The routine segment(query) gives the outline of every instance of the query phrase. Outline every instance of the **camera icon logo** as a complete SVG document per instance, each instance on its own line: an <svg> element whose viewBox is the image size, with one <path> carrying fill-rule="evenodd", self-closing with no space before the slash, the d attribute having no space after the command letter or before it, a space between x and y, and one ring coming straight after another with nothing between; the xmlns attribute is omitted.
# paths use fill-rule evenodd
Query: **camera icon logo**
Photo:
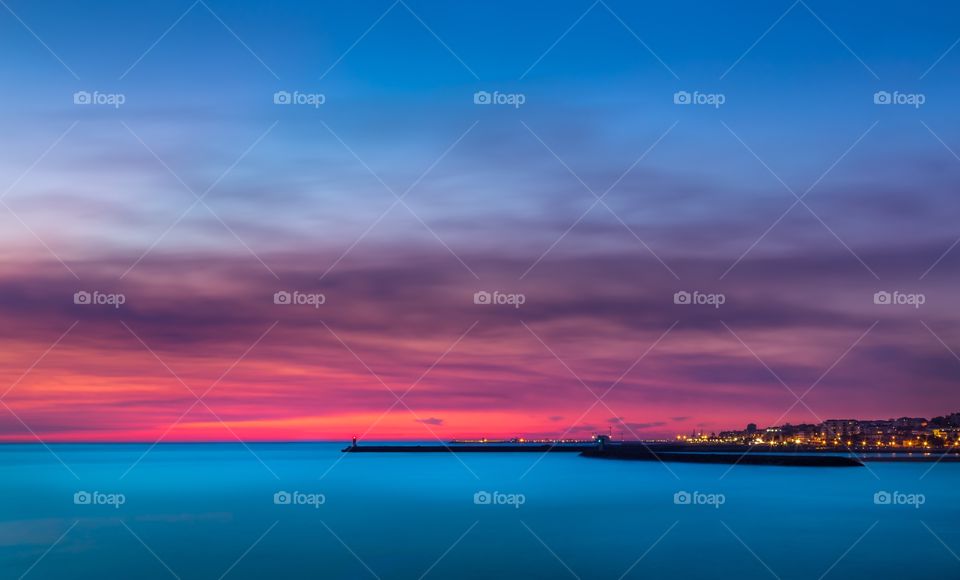
<svg viewBox="0 0 960 580"><path fill-rule="evenodd" d="M892 96L890 92L884 91L877 91L874 95L873 102L874 100L874 104L881 105L887 105L892 103Z"/></svg>
<svg viewBox="0 0 960 580"><path fill-rule="evenodd" d="M874 294L873 299L874 304L881 305L888 305L892 303L892 297L890 292L884 291L879 291Z"/></svg>
<svg viewBox="0 0 960 580"><path fill-rule="evenodd" d="M492 100L491 94L486 91L476 91L473 96L473 100L474 104L479 105L486 105L491 104Z"/></svg>
<svg viewBox="0 0 960 580"><path fill-rule="evenodd" d="M675 304L684 305L691 304L691 294L686 291L679 291L674 294L673 300Z"/></svg>
<svg viewBox="0 0 960 580"><path fill-rule="evenodd" d="M92 496L89 492L83 491L77 491L73 497L73 501L75 505L90 505L92 500Z"/></svg>
<svg viewBox="0 0 960 580"><path fill-rule="evenodd" d="M490 505L492 502L492 494L488 492L484 491L479 491L474 494L473 499L474 504L479 505Z"/></svg>
<svg viewBox="0 0 960 580"><path fill-rule="evenodd" d="M279 505L291 505L292 496L289 492L283 491L277 491L273 496L273 500L274 504Z"/></svg>
<svg viewBox="0 0 960 580"><path fill-rule="evenodd" d="M274 304L283 305L287 305L291 304L291 294L286 291L279 291L273 294L273 300Z"/></svg>
<svg viewBox="0 0 960 580"><path fill-rule="evenodd" d="M73 294L73 298L74 304L82 305L86 305L91 304L92 300L91 294L86 291L79 291Z"/></svg>
<svg viewBox="0 0 960 580"><path fill-rule="evenodd" d="M877 505L890 505L892 500L892 496L889 492L883 491L879 491L874 494L874 503Z"/></svg>
<svg viewBox="0 0 960 580"><path fill-rule="evenodd" d="M292 96L289 92L285 91L276 91L273 96L273 100L274 104L280 105L284 105L291 104L292 100Z"/></svg>
<svg viewBox="0 0 960 580"><path fill-rule="evenodd" d="M78 91L73 94L73 100L74 104L79 105L87 105L92 103L92 97L90 93L86 91Z"/></svg>
<svg viewBox="0 0 960 580"><path fill-rule="evenodd" d="M681 105L686 105L691 104L692 100L690 92L684 91L676 91L673 96L673 100L674 104Z"/></svg>
<svg viewBox="0 0 960 580"><path fill-rule="evenodd" d="M481 290L474 293L473 298L474 304L482 305L491 304L492 302L492 296L490 292Z"/></svg>
<svg viewBox="0 0 960 580"><path fill-rule="evenodd" d="M692 497L690 493L685 491L679 491L674 494L673 499L674 504L679 505L690 505Z"/></svg>

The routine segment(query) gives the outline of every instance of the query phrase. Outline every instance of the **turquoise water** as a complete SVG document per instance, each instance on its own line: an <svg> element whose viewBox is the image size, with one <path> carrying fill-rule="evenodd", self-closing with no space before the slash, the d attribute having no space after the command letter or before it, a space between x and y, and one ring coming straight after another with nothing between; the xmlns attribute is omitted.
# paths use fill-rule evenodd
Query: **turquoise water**
<svg viewBox="0 0 960 580"><path fill-rule="evenodd" d="M66 466L39 444L0 446L0 578L40 578L234 578L421 578L621 578L700 578L887 578L960 577L960 464L883 464L870 465L870 470L729 466L591 460L572 454L340 454L341 444L215 444L159 445L144 455L147 445L58 445L50 447ZM300 493L289 503L274 503L277 492ZM499 493L490 503L474 503L477 492ZM874 503L877 492L890 492L891 503ZM692 503L676 505L674 496L684 491ZM90 503L74 503L77 492L90 493Z"/></svg>

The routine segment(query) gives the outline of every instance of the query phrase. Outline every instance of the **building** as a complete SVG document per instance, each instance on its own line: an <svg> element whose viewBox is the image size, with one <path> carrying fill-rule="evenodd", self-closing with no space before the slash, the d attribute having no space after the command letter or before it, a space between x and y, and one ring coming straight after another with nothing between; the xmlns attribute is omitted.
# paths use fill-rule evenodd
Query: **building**
<svg viewBox="0 0 960 580"><path fill-rule="evenodd" d="M918 435L925 430L927 424L927 420L923 418L918 418L902 417L895 420L895 425L898 432L903 435Z"/></svg>
<svg viewBox="0 0 960 580"><path fill-rule="evenodd" d="M873 420L869 421L860 421L861 437L869 443L878 443L887 442L896 435L896 428L894 420Z"/></svg>
<svg viewBox="0 0 960 580"><path fill-rule="evenodd" d="M823 422L821 432L825 438L829 439L842 438L847 438L855 435L859 435L861 431L859 421L852 419L831 419Z"/></svg>

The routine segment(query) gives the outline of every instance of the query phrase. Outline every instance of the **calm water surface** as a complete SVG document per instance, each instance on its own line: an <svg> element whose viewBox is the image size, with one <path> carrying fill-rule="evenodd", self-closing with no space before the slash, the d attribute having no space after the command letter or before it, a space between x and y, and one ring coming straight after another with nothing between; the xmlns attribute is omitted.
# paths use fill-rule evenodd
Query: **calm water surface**
<svg viewBox="0 0 960 580"><path fill-rule="evenodd" d="M340 454L341 444L169 444L148 450L148 445L55 445L52 453L40 445L5 445L0 451L0 578L59 578L369 578L622 578L830 578L960 578L960 464L875 464L866 469L797 468L671 464L593 460L570 454Z"/></svg>

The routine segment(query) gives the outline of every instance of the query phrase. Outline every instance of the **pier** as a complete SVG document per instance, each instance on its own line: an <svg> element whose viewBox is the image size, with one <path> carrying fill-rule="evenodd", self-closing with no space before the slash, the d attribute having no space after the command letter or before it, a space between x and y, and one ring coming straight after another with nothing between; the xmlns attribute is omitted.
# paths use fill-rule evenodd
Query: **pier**
<svg viewBox="0 0 960 580"><path fill-rule="evenodd" d="M596 447L583 451L580 455L585 457L618 460L655 461L685 463L740 465L758 465L804 467L863 467L863 462L854 457L822 453L804 454L797 453L775 454L745 451L741 453L714 453L666 451L639 444L609 444L602 447Z"/></svg>
<svg viewBox="0 0 960 580"><path fill-rule="evenodd" d="M508 444L501 443L491 444L447 444L440 443L427 445L352 445L344 448L341 452L354 453L535 453L558 452L583 452L595 448L594 444Z"/></svg>

